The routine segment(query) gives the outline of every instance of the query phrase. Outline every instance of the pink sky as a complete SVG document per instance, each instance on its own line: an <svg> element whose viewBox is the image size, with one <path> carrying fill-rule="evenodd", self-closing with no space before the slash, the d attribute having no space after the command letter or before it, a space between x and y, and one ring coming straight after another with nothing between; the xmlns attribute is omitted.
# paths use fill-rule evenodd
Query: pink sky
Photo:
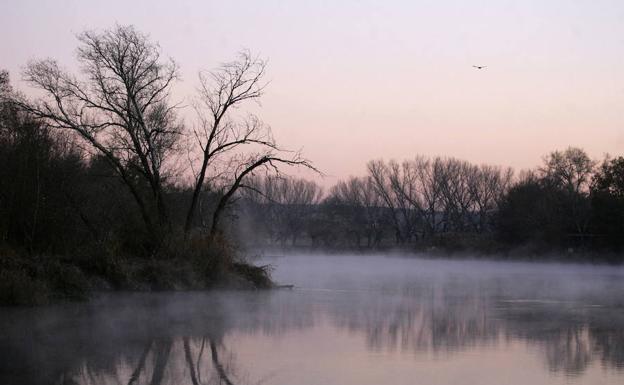
<svg viewBox="0 0 624 385"><path fill-rule="evenodd" d="M133 24L159 42L164 52L179 61L184 81L178 86L176 97L187 100L197 84L197 71L231 59L237 51L245 47L269 59L269 77L271 82L258 113L273 128L276 139L286 147L299 149L328 175L327 184L346 176L364 174L366 161L375 158L406 159L418 154L454 156L474 162L526 168L536 166L546 152L571 146L584 147L592 157L599 158L605 153L624 154L624 2L616 0L576 1L567 0L533 1L476 0L472 1L178 1L21 1L7 1L0 14L0 67L8 69L20 89L27 90L19 81L20 68L31 58L54 57L71 68L76 41L73 34L83 30L111 27L114 23ZM488 65L483 71L472 68L473 64Z"/></svg>

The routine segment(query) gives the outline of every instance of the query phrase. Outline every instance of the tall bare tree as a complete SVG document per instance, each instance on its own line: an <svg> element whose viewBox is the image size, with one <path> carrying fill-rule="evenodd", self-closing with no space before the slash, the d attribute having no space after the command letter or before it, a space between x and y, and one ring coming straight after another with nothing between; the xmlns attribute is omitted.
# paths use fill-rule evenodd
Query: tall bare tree
<svg viewBox="0 0 624 385"><path fill-rule="evenodd" d="M159 226L167 224L167 211L163 195L164 165L183 128L176 119L175 106L170 104L169 99L171 86L178 76L178 68L174 60L162 58L159 46L130 26L117 26L102 32L85 32L78 35L79 45L77 57L81 70L81 76L75 76L65 71L56 61L49 59L32 61L25 69L24 76L29 83L43 91L43 97L33 103L20 103L36 117L44 119L53 127L72 130L95 151L103 155L125 183L135 200L147 226L153 233L155 229L152 213L155 209ZM147 183L151 192L151 197L141 193L141 183Z"/></svg>
<svg viewBox="0 0 624 385"><path fill-rule="evenodd" d="M200 164L196 172L192 196L186 217L184 232L188 236L193 224L200 195L204 189L219 190L221 196L214 209L209 234L211 238L219 231L219 223L225 209L239 188L244 186L244 179L260 169L278 171L278 164L295 165L302 165L309 168L314 168L308 161L302 158L299 152L285 152L279 148L272 136L270 128L254 115L237 116L234 111L247 102L256 101L262 96L266 84L264 80L266 65L265 61L253 56L248 51L242 51L236 60L223 64L215 70L200 75L201 84L199 102L197 107L200 123L193 133L201 152Z"/></svg>

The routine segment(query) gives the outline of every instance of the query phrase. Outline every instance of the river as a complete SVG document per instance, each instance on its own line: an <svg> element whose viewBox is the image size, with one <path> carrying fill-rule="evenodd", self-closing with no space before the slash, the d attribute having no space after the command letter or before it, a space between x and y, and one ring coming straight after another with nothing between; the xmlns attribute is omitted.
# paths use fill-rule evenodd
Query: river
<svg viewBox="0 0 624 385"><path fill-rule="evenodd" d="M88 303L75 303L33 308L2 308L0 315L0 384L282 384L286 385L357 384L624 384L624 267L563 264L435 260L382 256L318 256L266 257L255 263L271 264L275 281L295 287L269 291L232 291L153 293L120 293L100 295Z"/></svg>

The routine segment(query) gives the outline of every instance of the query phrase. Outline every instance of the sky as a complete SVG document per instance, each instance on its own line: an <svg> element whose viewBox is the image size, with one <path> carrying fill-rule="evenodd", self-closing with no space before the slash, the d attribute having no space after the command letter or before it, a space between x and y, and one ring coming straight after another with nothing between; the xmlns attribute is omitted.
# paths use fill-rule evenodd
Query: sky
<svg viewBox="0 0 624 385"><path fill-rule="evenodd" d="M330 184L341 178L365 173L367 161L378 158L404 160L418 155L455 157L479 164L493 164L521 169L539 166L542 156L553 150L574 146L582 147L598 160L606 153L624 156L624 0L497 0L275 1L181 1L88 1L0 0L0 68L8 69L17 88L28 93L28 86L20 81L20 71L30 59L52 57L70 69L75 65L76 34L87 29L104 29L118 24L131 24L160 44L163 53L175 59L181 67L182 82L176 86L176 99L188 103L196 89L198 72L234 58L240 49L248 49L267 59L269 85L259 108L251 107L273 130L275 138L285 148L300 149L326 176L324 182ZM479 71L473 65L488 66Z"/></svg>

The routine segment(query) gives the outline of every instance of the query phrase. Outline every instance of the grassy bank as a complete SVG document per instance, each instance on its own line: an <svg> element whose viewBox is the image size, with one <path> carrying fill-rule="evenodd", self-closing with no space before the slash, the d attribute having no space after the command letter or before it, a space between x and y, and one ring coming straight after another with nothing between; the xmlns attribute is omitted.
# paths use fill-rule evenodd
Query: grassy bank
<svg viewBox="0 0 624 385"><path fill-rule="evenodd" d="M273 286L267 267L260 267L250 264L239 256L206 252L146 258L101 254L66 256L31 255L3 249L0 256L0 305L39 305L64 301L87 300L95 293L105 291L154 291L205 290L219 288L242 289L260 289L269 288Z"/></svg>

